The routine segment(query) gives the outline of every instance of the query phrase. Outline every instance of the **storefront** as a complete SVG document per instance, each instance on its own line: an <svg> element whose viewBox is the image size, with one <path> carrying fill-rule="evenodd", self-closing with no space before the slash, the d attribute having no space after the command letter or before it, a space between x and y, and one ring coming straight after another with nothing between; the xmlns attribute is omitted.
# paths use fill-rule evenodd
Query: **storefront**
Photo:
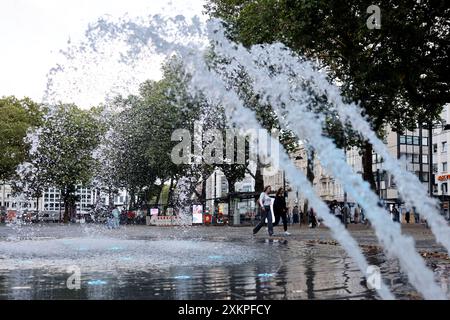
<svg viewBox="0 0 450 320"><path fill-rule="evenodd" d="M233 226L256 225L256 203L255 198L257 194L253 192L233 192L226 197L216 198L207 200L214 200L214 208L210 208L212 215L212 224L219 225L223 225L227 224Z"/></svg>
<svg viewBox="0 0 450 320"><path fill-rule="evenodd" d="M440 197L439 195L440 205L440 212L443 217L448 220L450 220L450 209L449 211L450 205L450 196L448 195L441 195Z"/></svg>

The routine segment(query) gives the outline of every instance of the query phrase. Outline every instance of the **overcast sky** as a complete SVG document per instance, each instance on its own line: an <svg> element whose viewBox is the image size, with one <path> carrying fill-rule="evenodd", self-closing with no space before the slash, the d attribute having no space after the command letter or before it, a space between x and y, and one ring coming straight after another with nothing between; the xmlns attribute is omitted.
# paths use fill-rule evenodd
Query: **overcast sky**
<svg viewBox="0 0 450 320"><path fill-rule="evenodd" d="M168 11L163 7L170 6L176 8L177 12L186 15L201 14L203 7L204 0L72 0L0 0L0 96L15 95L19 97L28 96L41 102L46 83L46 75L49 70L58 60L58 51L67 47L67 41L80 39L88 24L97 20L102 15L121 16L127 13L132 16L154 14ZM159 59L154 61L159 64Z"/></svg>

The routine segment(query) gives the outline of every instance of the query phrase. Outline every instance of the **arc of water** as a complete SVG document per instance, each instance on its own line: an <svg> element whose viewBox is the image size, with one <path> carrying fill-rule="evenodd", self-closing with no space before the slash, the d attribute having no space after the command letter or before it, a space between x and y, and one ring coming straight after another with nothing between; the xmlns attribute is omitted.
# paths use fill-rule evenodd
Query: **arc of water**
<svg viewBox="0 0 450 320"><path fill-rule="evenodd" d="M230 73L240 66L244 66L249 74L254 80L254 87L259 94L276 109L279 115L283 112L281 105L285 106L285 110L289 111L292 120L294 115L296 125L293 129L299 137L305 137L314 147L322 163L335 177L341 181L349 193L362 205L375 228L376 235L383 245L387 252L392 254L398 258L401 266L407 273L410 281L427 299L445 299L445 296L435 282L433 273L427 268L424 261L415 250L414 241L411 237L402 236L399 226L395 224L377 204L377 200L367 183L362 180L360 176L356 175L346 162L342 150L337 149L329 138L322 136L322 128L321 124L314 115L306 110L306 105L299 104L292 100L289 84L289 79L287 75L279 76L275 79L268 76L256 66L254 56L241 45L230 43L214 24L210 37L220 43L215 49L219 54L233 59L227 68ZM289 127L289 124L281 114L280 123L285 127ZM259 55L257 61L261 61Z"/></svg>
<svg viewBox="0 0 450 320"><path fill-rule="evenodd" d="M156 28L150 28L143 34L139 34L139 41L145 40L148 41L152 40L152 42L157 44L156 48L158 52L162 52L167 54L170 50L174 50L180 52L188 50L186 49L191 47L191 43L184 43L181 45L177 44L177 46L173 41L172 43L168 41L164 40L163 35L165 33L158 33L161 29L158 30L158 32L155 32ZM307 183L303 185L304 180L300 179L302 178L301 173L297 172L298 170L289 162L286 164L287 170L291 170L296 174L292 176L300 180L296 185L300 187L308 186L311 190L307 188L304 192L311 192L310 196L313 196L312 202L315 207L319 209L318 213L320 217L324 213L324 217L326 217L328 213L328 210L324 204L317 203L314 201L314 196L315 194L311 187ZM341 243L346 250L350 250L349 253L355 260L362 271L366 275L363 263L361 261L367 264L359 250L357 254L352 251L348 244L349 243L354 243L354 239L349 236L344 228L343 232L339 232L333 231L335 236L339 238L345 235L346 239L341 242ZM210 73L203 72L204 76L203 77L196 72L196 69L191 72L196 75L196 78L201 78L202 81L200 82L197 81L196 83L201 89L203 85L213 82L217 84L218 80L213 77L212 78ZM241 105L239 100L236 95L235 100L230 100L238 103L236 109L237 107L240 112L244 112L246 109ZM208 92L209 95L218 93L214 93L217 88L213 87L206 87L213 90ZM201 30L196 28L192 28L195 32L188 31L192 33L198 32L198 34L201 34ZM138 31L142 31L139 26L135 25L131 27L134 28ZM113 26L114 28L112 29L113 33L117 33L118 29ZM219 91L224 91L224 85L217 87L223 89ZM330 227L334 228L331 230L336 230L332 223L331 222ZM244 126L248 126L248 121L244 122ZM186 61L193 58L187 54L188 59ZM362 260L358 258L360 254L362 256ZM193 56L198 55L198 52L193 54ZM127 45L133 45L132 41ZM194 44L193 48L197 48ZM425 294L426 297L430 295ZM178 50L182 48L184 50ZM201 65L200 63L196 66ZM219 96L223 94L222 92ZM347 237L350 239L348 241ZM356 247L358 250L357 244ZM227 99L229 98L227 95ZM414 268L417 266L413 266ZM104 29L107 31L109 30ZM320 199L317 200L320 201ZM126 30L129 31L131 30ZM186 59L186 54L185 57Z"/></svg>
<svg viewBox="0 0 450 320"><path fill-rule="evenodd" d="M339 119L343 125L350 123L354 129L369 141L373 145L374 149L384 160L384 165L387 171L394 175L397 183L399 193L406 202L417 208L420 213L426 218L437 241L445 247L448 253L450 250L450 228L444 218L439 214L437 201L427 195L427 191L419 180L417 176L401 167L400 163L390 154L386 146L376 135L371 129L369 124L365 118L361 115L361 110L356 104L352 103L348 104L344 103L337 87L329 82L323 73L314 72L313 67L310 63L306 62L299 63L298 58L287 48L280 44L270 46L264 55L267 59L271 59L271 63L282 66L287 70L293 70L296 75L300 75L306 78L315 84L314 88L316 92L327 96L330 102L334 104L339 115ZM273 61L276 57L277 61Z"/></svg>
<svg viewBox="0 0 450 320"><path fill-rule="evenodd" d="M212 71L208 70L203 58L199 58L198 54L193 54L185 48L178 48L179 52L184 56L183 62L192 62L191 68L188 70L192 76L191 83L194 92L198 91L203 93L217 102L228 103L227 115L230 119L245 131L245 128L250 128L264 130L257 120L254 112L244 107L242 103L235 92L227 90L224 83L220 80L220 76ZM331 230L334 237L354 260L365 277L368 277L367 268L369 266L357 243L336 217L330 214L327 205L318 197L310 183L302 172L294 165L285 151L281 152L281 162L285 168L286 172L291 178L293 183L306 197L317 211L318 215ZM384 299L394 299L394 297L384 283L377 290L378 294ZM279 142L271 138L271 144L279 144Z"/></svg>

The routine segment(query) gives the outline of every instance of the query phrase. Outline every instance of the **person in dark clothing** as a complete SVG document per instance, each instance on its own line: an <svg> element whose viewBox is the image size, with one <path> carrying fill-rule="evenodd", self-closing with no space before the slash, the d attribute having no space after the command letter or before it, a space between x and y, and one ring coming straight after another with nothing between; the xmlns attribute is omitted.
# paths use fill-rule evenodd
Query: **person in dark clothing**
<svg viewBox="0 0 450 320"><path fill-rule="evenodd" d="M279 188L276 194L273 206L275 219L273 226L277 226L279 224L280 218L281 218L283 222L284 232L285 235L289 235L291 234L287 232L287 210L286 203L284 195L284 191L283 188Z"/></svg>
<svg viewBox="0 0 450 320"><path fill-rule="evenodd" d="M408 225L410 222L410 211L408 207L406 210L405 216L405 220Z"/></svg>
<svg viewBox="0 0 450 320"><path fill-rule="evenodd" d="M398 209L397 209L395 204L393 204L392 212L393 216L393 221L396 222L400 222L400 217Z"/></svg>
<svg viewBox="0 0 450 320"><path fill-rule="evenodd" d="M293 209L292 213L293 217L293 224L300 223L300 216L298 206L296 205Z"/></svg>
<svg viewBox="0 0 450 320"><path fill-rule="evenodd" d="M317 227L317 221L315 212L313 208L310 208L309 212L309 216L310 228L314 228Z"/></svg>

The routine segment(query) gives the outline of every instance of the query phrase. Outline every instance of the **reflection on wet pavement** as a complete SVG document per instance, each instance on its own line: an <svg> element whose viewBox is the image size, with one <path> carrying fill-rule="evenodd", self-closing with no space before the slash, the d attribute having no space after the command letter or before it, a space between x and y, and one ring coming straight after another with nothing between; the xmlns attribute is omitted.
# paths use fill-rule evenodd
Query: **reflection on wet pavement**
<svg viewBox="0 0 450 320"><path fill-rule="evenodd" d="M104 235L96 237L91 235L86 237L60 238L45 237L38 239L0 241L0 299L378 299L374 291L367 288L364 279L354 263L339 246L316 243L294 239L286 241L266 241L265 237L253 239L213 239L203 238L199 240L179 239L152 239ZM397 262L386 259L382 253L370 251L367 255L369 263L380 267L385 281L398 298L409 298L414 291L407 281L407 277L400 272ZM69 290L66 284L67 278L71 275L66 268L72 265L79 266L81 273L81 290ZM448 275L448 267L440 275Z"/></svg>

